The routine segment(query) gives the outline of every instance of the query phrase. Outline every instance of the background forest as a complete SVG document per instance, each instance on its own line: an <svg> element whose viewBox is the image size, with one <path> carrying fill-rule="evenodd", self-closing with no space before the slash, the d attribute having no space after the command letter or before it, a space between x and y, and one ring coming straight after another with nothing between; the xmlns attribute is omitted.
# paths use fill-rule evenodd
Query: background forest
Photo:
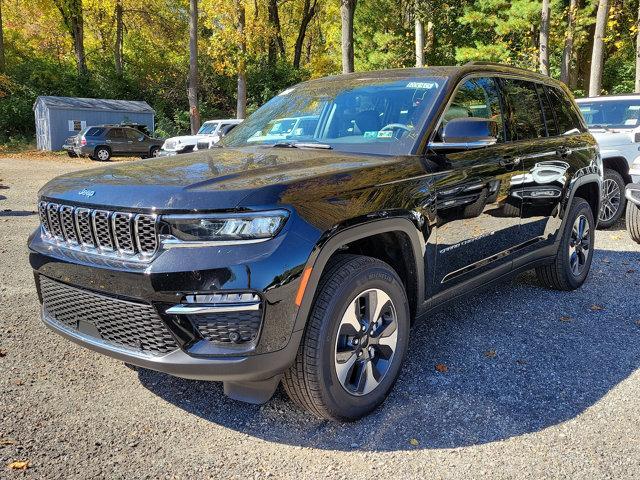
<svg viewBox="0 0 640 480"><path fill-rule="evenodd" d="M496 61L545 72L566 82L577 95L604 93L619 93L636 91L636 47L638 31L638 0L288 0L0 0L0 144L9 145L31 140L34 129L32 106L37 95L55 95L146 100L156 111L158 136L166 136L190 130L203 118L243 116L245 107L249 113L282 89L301 80L343 72L425 65L461 64L471 60Z"/></svg>

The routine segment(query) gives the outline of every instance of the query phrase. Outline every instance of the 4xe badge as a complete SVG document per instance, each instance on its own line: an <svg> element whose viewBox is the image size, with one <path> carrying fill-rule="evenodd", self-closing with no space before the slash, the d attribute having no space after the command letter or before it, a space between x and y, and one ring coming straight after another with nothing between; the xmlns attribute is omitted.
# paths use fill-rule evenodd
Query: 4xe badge
<svg viewBox="0 0 640 480"><path fill-rule="evenodd" d="M78 194L84 196L88 197L92 197L95 193L95 191L86 189L84 189L80 191L79 190Z"/></svg>

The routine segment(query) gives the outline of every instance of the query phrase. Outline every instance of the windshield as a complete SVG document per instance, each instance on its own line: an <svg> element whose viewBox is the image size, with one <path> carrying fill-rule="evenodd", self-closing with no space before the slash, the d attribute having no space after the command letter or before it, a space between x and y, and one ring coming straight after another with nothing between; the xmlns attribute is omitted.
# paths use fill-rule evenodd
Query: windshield
<svg viewBox="0 0 640 480"><path fill-rule="evenodd" d="M581 102L578 105L589 127L594 128L600 127L613 128L622 128L632 129L640 125L640 96L636 99L630 100L617 100Z"/></svg>
<svg viewBox="0 0 640 480"><path fill-rule="evenodd" d="M210 134L216 130L217 124L216 122L212 123L204 123L198 131L198 134Z"/></svg>
<svg viewBox="0 0 640 480"><path fill-rule="evenodd" d="M250 146L293 146L300 144L307 148L317 143L319 147L351 152L382 154L409 154L418 137L427 116L447 80L442 77L396 79L333 79L305 84L290 88L272 99L231 132L223 141L224 146L235 147Z"/></svg>

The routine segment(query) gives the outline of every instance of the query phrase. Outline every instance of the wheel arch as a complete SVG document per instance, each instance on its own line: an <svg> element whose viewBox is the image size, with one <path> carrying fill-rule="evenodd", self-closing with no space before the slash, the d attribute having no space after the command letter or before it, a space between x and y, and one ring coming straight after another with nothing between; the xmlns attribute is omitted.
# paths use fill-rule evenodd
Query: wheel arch
<svg viewBox="0 0 640 480"><path fill-rule="evenodd" d="M372 256L391 264L403 281L409 301L412 318L418 312L424 302L425 284L426 279L424 258L425 248L424 235L413 222L407 218L392 218L373 221L347 228L327 238L318 245L317 253L313 254L305 266L305 271L311 269L299 307L293 331L304 329L315 298L319 281L330 260L335 254L352 252ZM385 255L381 253L393 238L399 240L398 246L402 252L410 254L389 261L390 254ZM373 243L374 250L366 248ZM375 247L379 248L377 256L375 252ZM381 244L375 243L382 240Z"/></svg>
<svg viewBox="0 0 640 480"><path fill-rule="evenodd" d="M623 156L619 155L611 155L613 156L603 157L602 161L604 168L608 168L617 171L621 175L626 184L632 183L631 177L629 173L629 164L627 160Z"/></svg>

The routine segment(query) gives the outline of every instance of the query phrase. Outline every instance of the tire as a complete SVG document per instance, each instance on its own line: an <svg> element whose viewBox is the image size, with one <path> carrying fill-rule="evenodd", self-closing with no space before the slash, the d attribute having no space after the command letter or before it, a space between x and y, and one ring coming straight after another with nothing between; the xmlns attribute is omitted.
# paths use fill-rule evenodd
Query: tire
<svg viewBox="0 0 640 480"><path fill-rule="evenodd" d="M77 154L76 153L71 151L67 151L67 155L72 158L77 158Z"/></svg>
<svg viewBox="0 0 640 480"><path fill-rule="evenodd" d="M593 257L594 245L594 219L589 203L580 197L575 197L562 232L559 248L553 263L536 268L537 277L541 284L548 288L557 290L570 291L579 288L587 278ZM587 229L584 233L582 241L576 242L581 236L576 236L578 223L579 219L585 219ZM578 261L577 270L571 267ZM579 244L579 248L572 247L575 244Z"/></svg>
<svg viewBox="0 0 640 480"><path fill-rule="evenodd" d="M605 168L602 189L602 198L598 229L607 229L614 225L621 217L625 211L626 199L624 195L625 189L625 182L620 173L612 169Z"/></svg>
<svg viewBox="0 0 640 480"><path fill-rule="evenodd" d="M626 224L627 230L632 240L640 244L640 207L633 203L629 203L627 207L626 214Z"/></svg>
<svg viewBox="0 0 640 480"><path fill-rule="evenodd" d="M109 148L107 147L101 146L96 148L94 154L92 158L93 159L97 161L109 161L111 157L111 152Z"/></svg>
<svg viewBox="0 0 640 480"><path fill-rule="evenodd" d="M159 147L155 146L154 146L152 147L151 147L148 155L144 155L140 158L146 159L147 158L154 158L159 150Z"/></svg>
<svg viewBox="0 0 640 480"><path fill-rule="evenodd" d="M338 255L328 266L320 281L314 304L309 317L305 333L294 363L284 375L283 384L288 395L297 405L321 418L339 421L354 421L370 413L383 402L397 379L407 348L410 324L410 316L407 298L402 282L392 267L373 257L350 255ZM374 297L385 303L376 323L366 320L367 305L375 305ZM344 363L339 363L337 351L339 345ZM347 307L354 307L352 317L347 315ZM353 324L362 326L357 334ZM363 377L358 375L363 369L368 373ZM367 380L358 384L356 378L363 378ZM378 382L373 374L373 367L378 375ZM361 323L356 316L363 313ZM342 371L342 381L338 376L338 370ZM395 319L395 334L391 333ZM395 336L395 351L391 346ZM358 315L356 306L362 307Z"/></svg>

